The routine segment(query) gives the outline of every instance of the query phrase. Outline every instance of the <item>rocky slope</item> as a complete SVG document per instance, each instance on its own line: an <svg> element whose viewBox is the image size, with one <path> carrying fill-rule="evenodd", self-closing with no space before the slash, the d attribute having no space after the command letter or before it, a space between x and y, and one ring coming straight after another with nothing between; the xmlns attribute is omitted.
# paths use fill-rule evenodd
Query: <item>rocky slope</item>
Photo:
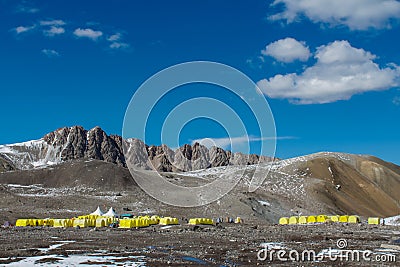
<svg viewBox="0 0 400 267"><path fill-rule="evenodd" d="M379 216L386 217L400 214L400 167L370 156L323 152L305 156L247 167L250 172L256 168L266 175L264 182L260 188L253 193L247 193L240 196L241 201L249 205L257 215L268 220L284 215L317 214L357 214L363 216ZM243 174L243 166L228 166L185 173L186 176L197 177L203 179L213 179L228 173L231 177L243 176L242 182L243 190L247 190L246 186L250 184L250 177Z"/></svg>
<svg viewBox="0 0 400 267"><path fill-rule="evenodd" d="M371 216L388 217L400 214L400 167L372 157L337 153L318 153L312 155L256 165L244 166L224 166L186 172L175 172L161 173L170 182L181 186L194 187L204 185L224 175L232 177L241 176L241 180L231 192L210 205L193 208L185 208L168 206L151 197L138 187L127 168L99 160L80 159L64 162L50 167L30 170L14 170L0 173L0 220L13 220L23 216L38 217L45 216L68 217L92 211L99 205L106 207L112 206L123 213L123 208L129 208L133 213L148 212L165 215L172 215L180 217L230 217L241 216L246 221L277 223L280 216L331 214L356 214L362 216ZM256 168L265 174L265 180L259 189L254 192L248 192L252 172ZM157 173L149 171L148 176L150 180ZM179 191L170 194L178 196Z"/></svg>
<svg viewBox="0 0 400 267"><path fill-rule="evenodd" d="M0 146L0 171L16 169L30 169L52 165L71 160L80 159L96 159L126 167L126 160L123 151L123 146L130 151L129 156L129 160L138 166L144 169L153 169L164 172L177 171L188 171L220 166L235 165L248 165L255 164L259 162L268 162L274 159L268 157L255 155L245 155L241 153L231 153L220 148L212 147L210 150L203 146L197 143L193 145L184 145L175 151L172 150L165 145L157 146L148 146L141 141L136 139L123 140L121 136L113 135L107 135L100 127L96 127L90 130L86 130L80 126L74 126L72 127L64 127L47 134L42 139L22 143Z"/></svg>

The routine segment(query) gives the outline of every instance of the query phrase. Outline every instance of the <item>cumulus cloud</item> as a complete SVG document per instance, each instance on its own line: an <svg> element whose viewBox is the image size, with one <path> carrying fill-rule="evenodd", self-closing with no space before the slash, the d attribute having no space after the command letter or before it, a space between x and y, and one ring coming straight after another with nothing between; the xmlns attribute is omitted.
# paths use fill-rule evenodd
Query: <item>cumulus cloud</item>
<svg viewBox="0 0 400 267"><path fill-rule="evenodd" d="M73 32L74 34L74 35L80 38L88 38L95 41L103 35L103 32L99 31L96 31L92 29L88 28L84 29L78 28Z"/></svg>
<svg viewBox="0 0 400 267"><path fill-rule="evenodd" d="M312 21L318 23L326 23L332 25L345 25L351 29L360 30L365 30L369 28L381 28L390 27L390 21L400 19L400 2L395 0L333 0L275 0L272 5L274 6L278 5L284 8L283 12L270 16L270 20L286 20L288 24L294 22L305 16Z"/></svg>
<svg viewBox="0 0 400 267"><path fill-rule="evenodd" d="M49 57L57 57L61 55L56 51L51 49L50 49L42 49L41 52L45 55Z"/></svg>
<svg viewBox="0 0 400 267"><path fill-rule="evenodd" d="M400 69L397 65L391 64L384 68L381 67L373 61L376 56L365 50L352 47L348 41L336 41L332 43L318 47L315 55L316 61L315 65L309 67L301 74L292 73L283 75L276 75L268 79L264 79L258 82L257 85L263 93L272 98L282 98L289 99L291 102L301 104L328 103L340 100L349 100L353 95L371 91L387 90L399 85Z"/></svg>
<svg viewBox="0 0 400 267"><path fill-rule="evenodd" d="M241 145L245 145L246 143L253 142L272 140L278 140L293 139L295 138L290 136L284 137L262 137L248 136L244 135L246 136L235 137L229 138L230 137L222 138L205 138L192 140L192 145L196 143L200 143L208 148L214 146L226 149L227 148L231 146L236 147Z"/></svg>
<svg viewBox="0 0 400 267"><path fill-rule="evenodd" d="M25 33L30 31L34 29L35 28L34 24L33 26L19 26L14 29L17 34Z"/></svg>
<svg viewBox="0 0 400 267"><path fill-rule="evenodd" d="M63 27L51 26L50 29L42 31L44 35L52 37L58 35L65 33L65 29Z"/></svg>
<svg viewBox="0 0 400 267"><path fill-rule="evenodd" d="M310 53L309 49L305 44L305 42L300 42L293 38L287 37L289 38L282 39L271 43L267 45L265 49L260 52L266 56L270 56L281 62L289 63L298 60L303 61L307 61L311 54Z"/></svg>

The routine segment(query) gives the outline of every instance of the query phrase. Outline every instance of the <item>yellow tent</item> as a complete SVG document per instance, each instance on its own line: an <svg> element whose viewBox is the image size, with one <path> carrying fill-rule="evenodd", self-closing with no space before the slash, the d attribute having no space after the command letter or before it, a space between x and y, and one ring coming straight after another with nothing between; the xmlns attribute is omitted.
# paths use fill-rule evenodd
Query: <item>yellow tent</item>
<svg viewBox="0 0 400 267"><path fill-rule="evenodd" d="M317 221L317 217L312 215L310 216L308 216L307 219L307 223L310 224L318 222Z"/></svg>
<svg viewBox="0 0 400 267"><path fill-rule="evenodd" d="M372 217L368 218L368 224L373 225L379 225L380 223L380 218L376 217Z"/></svg>
<svg viewBox="0 0 400 267"><path fill-rule="evenodd" d="M107 220L107 219L102 218L98 218L97 220L96 218L95 225L97 228L104 227L108 225Z"/></svg>
<svg viewBox="0 0 400 267"><path fill-rule="evenodd" d="M341 215L339 218L339 222L343 223L347 223L348 221L349 216L347 215Z"/></svg>
<svg viewBox="0 0 400 267"><path fill-rule="evenodd" d="M293 216L289 218L289 224L298 224L299 217L297 216Z"/></svg>
<svg viewBox="0 0 400 267"><path fill-rule="evenodd" d="M289 223L289 218L287 217L281 217L279 220L279 224L281 225L285 225Z"/></svg>
<svg viewBox="0 0 400 267"><path fill-rule="evenodd" d="M28 219L18 219L16 222L15 226L19 227L23 227L30 226L30 220Z"/></svg>
<svg viewBox="0 0 400 267"><path fill-rule="evenodd" d="M352 215L348 217L348 223L360 223L361 221L359 216L355 215Z"/></svg>
<svg viewBox="0 0 400 267"><path fill-rule="evenodd" d="M300 216L299 219L298 223L301 224L307 224L307 216Z"/></svg>
<svg viewBox="0 0 400 267"><path fill-rule="evenodd" d="M189 224L192 225L202 225L200 224L207 225L213 225L214 223L212 219L206 218L193 218L189 220Z"/></svg>
<svg viewBox="0 0 400 267"><path fill-rule="evenodd" d="M89 225L88 219L77 219L73 220L73 227L78 227L82 228L90 226Z"/></svg>
<svg viewBox="0 0 400 267"><path fill-rule="evenodd" d="M149 226L150 219L142 217L138 218L125 218L120 220L119 223L119 228L132 228L141 227L145 227Z"/></svg>
<svg viewBox="0 0 400 267"><path fill-rule="evenodd" d="M327 221L328 217L327 215L318 215L317 218L317 222L320 223L325 223Z"/></svg>
<svg viewBox="0 0 400 267"><path fill-rule="evenodd" d="M43 220L44 226L48 226L53 227L54 224L54 220L49 218Z"/></svg>
<svg viewBox="0 0 400 267"><path fill-rule="evenodd" d="M331 217L330 215L330 220L333 222L339 222L339 220L340 216L336 215L332 215Z"/></svg>
<svg viewBox="0 0 400 267"><path fill-rule="evenodd" d="M66 219L54 219L53 222L53 227L59 228L62 227L67 227L68 225L68 223Z"/></svg>
<svg viewBox="0 0 400 267"><path fill-rule="evenodd" d="M130 228L135 227L132 224L132 219L126 218L128 219L121 219L119 222L119 228Z"/></svg>
<svg viewBox="0 0 400 267"><path fill-rule="evenodd" d="M159 224L160 218L159 216L155 215L154 215L150 217L149 220L149 224L152 225Z"/></svg>
<svg viewBox="0 0 400 267"><path fill-rule="evenodd" d="M175 225L179 224L179 222L177 218L167 217L162 217L164 218L160 218L160 220L159 224L162 225Z"/></svg>

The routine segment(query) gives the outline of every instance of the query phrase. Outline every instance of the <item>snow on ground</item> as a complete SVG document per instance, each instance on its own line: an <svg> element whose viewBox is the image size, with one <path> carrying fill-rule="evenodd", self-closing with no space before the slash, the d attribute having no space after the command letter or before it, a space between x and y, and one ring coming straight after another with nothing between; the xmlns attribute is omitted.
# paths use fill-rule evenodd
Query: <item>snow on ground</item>
<svg viewBox="0 0 400 267"><path fill-rule="evenodd" d="M266 249L270 251L271 250L283 250L287 248L283 243L279 242L264 242L266 243L261 243L260 245L261 247Z"/></svg>
<svg viewBox="0 0 400 267"><path fill-rule="evenodd" d="M249 186L255 170L259 173L265 173L266 177L262 186L264 190L272 193L291 197L293 199L301 199L305 192L303 178L293 172L294 173L288 173L284 171L285 167L298 163L298 158L292 159L266 163L262 163L257 165L237 166L230 166L218 167L175 174L203 179L214 179L222 176L222 175L234 178L242 178L241 184L245 186ZM306 158L302 156L300 160L301 160Z"/></svg>
<svg viewBox="0 0 400 267"><path fill-rule="evenodd" d="M383 219L385 225L387 225L400 226L400 215L398 215L396 216L390 217Z"/></svg>
<svg viewBox="0 0 400 267"><path fill-rule="evenodd" d="M27 197L56 197L75 196L80 194L84 196L90 194L94 197L100 199L105 199L113 201L117 199L116 194L119 192L109 192L111 191L103 192L99 192L94 188L87 187L83 186L67 187L61 188L55 188L45 187L41 184L26 185L12 184L5 184L6 187L12 192L17 195Z"/></svg>
<svg viewBox="0 0 400 267"><path fill-rule="evenodd" d="M48 248L39 248L37 249L43 253L46 253L50 251L65 245L69 243L73 243L77 241L56 241L59 243L57 244L50 245Z"/></svg>
<svg viewBox="0 0 400 267"><path fill-rule="evenodd" d="M269 202L261 200L258 200L259 203L264 206L271 206L271 204Z"/></svg>
<svg viewBox="0 0 400 267"><path fill-rule="evenodd" d="M5 267L20 266L46 266L53 267L88 266L96 266L109 267L118 266L121 262L125 265L122 266L146 266L144 259L146 258L143 256L138 256L110 255L99 253L85 255L73 254L67 256L54 254L52 255L46 255L40 256L28 257L19 261L7 264L1 265ZM50 260L53 259L53 262Z"/></svg>
<svg viewBox="0 0 400 267"><path fill-rule="evenodd" d="M41 188L43 187L42 184L36 184L28 185L12 184L7 184L6 186L10 188L25 188L29 189L36 188Z"/></svg>
<svg viewBox="0 0 400 267"><path fill-rule="evenodd" d="M300 199L305 193L303 176L307 175L303 173L301 174L297 173L299 164L316 158L325 157L332 157L351 165L356 165L355 159L354 159L349 155L344 153L328 152L322 152L278 161L247 166L225 166L193 171L178 174L181 175L205 179L217 178L223 175L239 178L239 174L243 179L242 184L249 185L252 178L253 173L257 168L257 173L265 173L266 177L262 186L265 190L273 193L287 196L291 196L292 199ZM329 171L333 176L332 169L328 166Z"/></svg>

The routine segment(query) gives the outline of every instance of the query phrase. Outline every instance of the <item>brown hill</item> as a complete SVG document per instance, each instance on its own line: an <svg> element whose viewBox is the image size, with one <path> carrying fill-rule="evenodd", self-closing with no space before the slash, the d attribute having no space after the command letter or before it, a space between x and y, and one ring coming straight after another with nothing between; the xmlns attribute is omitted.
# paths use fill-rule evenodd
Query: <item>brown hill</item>
<svg viewBox="0 0 400 267"><path fill-rule="evenodd" d="M207 206L195 208L182 208L165 205L149 196L139 188L126 168L99 160L74 160L46 168L21 171L12 171L0 173L0 200L0 219L12 219L28 216L41 217L57 216L72 216L92 211L99 205L105 208L112 206L119 212L124 212L123 208L131 209L133 213L147 212L183 217L196 216L229 217L240 216L247 220L260 220L265 222L276 223L279 217L302 214L357 214L363 216L381 216L386 217L400 214L400 167L373 157L334 153L320 153L312 155L269 163L263 163L257 167L266 174L270 170L262 186L253 193L248 192L250 174L257 166L225 166L184 173L166 173L162 174L171 182L187 186L197 186L211 181L226 173L243 176L243 171L247 168L241 181L230 193L219 200ZM149 171L149 177L157 174Z"/></svg>

